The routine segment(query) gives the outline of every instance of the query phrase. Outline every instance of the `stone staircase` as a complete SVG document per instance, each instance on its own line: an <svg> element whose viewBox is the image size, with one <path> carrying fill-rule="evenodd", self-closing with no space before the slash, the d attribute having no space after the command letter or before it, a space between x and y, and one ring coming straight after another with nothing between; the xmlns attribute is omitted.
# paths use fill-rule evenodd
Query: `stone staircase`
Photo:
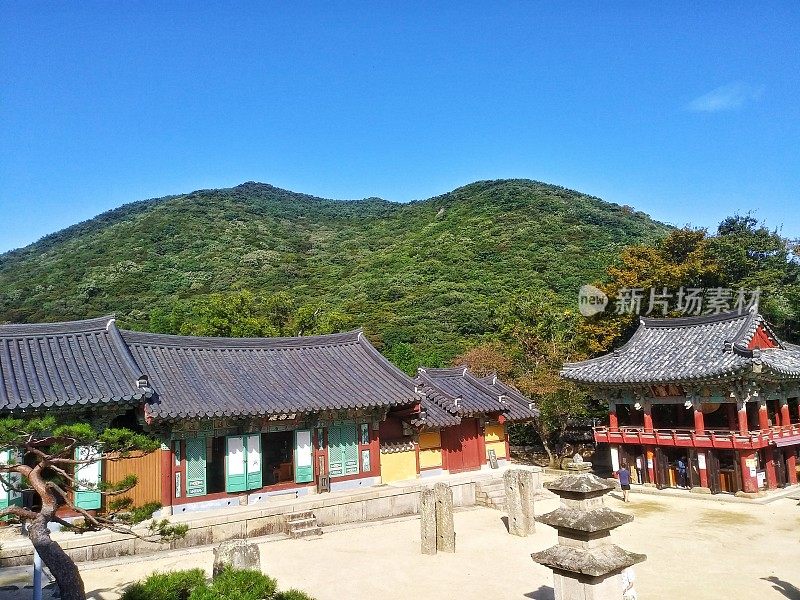
<svg viewBox="0 0 800 600"><path fill-rule="evenodd" d="M504 483L502 479L496 479L492 478L476 482L476 504L482 506L499 510L506 511L506 495L504 487Z"/></svg>
<svg viewBox="0 0 800 600"><path fill-rule="evenodd" d="M286 523L286 533L291 539L308 538L313 538L322 535L322 530L317 523L317 518L311 510L288 513Z"/></svg>

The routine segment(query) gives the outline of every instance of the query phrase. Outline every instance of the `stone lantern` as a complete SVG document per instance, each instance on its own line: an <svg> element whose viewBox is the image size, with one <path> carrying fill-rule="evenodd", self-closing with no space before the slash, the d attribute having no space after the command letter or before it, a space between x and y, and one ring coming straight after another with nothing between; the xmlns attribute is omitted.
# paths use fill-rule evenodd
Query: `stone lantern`
<svg viewBox="0 0 800 600"><path fill-rule="evenodd" d="M621 600L623 596L623 584L621 574L623 570L646 559L646 555L629 552L612 543L610 537L611 530L633 520L632 516L612 510L604 505L602 496L615 488L606 481L590 473L582 473L562 477L544 486L561 498L562 504L558 509L537 518L539 522L552 526L558 531L558 545L532 555L533 561L552 568L554 575L555 600Z"/></svg>

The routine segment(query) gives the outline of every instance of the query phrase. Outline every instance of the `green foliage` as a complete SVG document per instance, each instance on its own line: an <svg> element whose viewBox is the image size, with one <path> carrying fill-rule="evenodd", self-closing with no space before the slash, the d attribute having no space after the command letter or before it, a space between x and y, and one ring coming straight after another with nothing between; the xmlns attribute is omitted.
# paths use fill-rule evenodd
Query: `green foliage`
<svg viewBox="0 0 800 600"><path fill-rule="evenodd" d="M668 230L640 213L566 189L525 180L479 181L432 199L402 205L374 199L349 202L325 200L252 183L225 190L208 190L127 205L45 238L33 245L0 256L0 321L28 322L63 320L116 312L121 326L162 332L213 335L288 335L331 332L362 326L386 356L398 357L403 368L411 373L419 363L443 364L477 343L496 336L498 312L507 299L532 290L553 290L571 303L580 285L599 278L624 245L656 240Z"/></svg>
<svg viewBox="0 0 800 600"><path fill-rule="evenodd" d="M749 293L760 290L759 310L777 330L778 335L790 341L795 339L800 325L800 263L798 259L796 242L782 237L778 231L770 230L751 216L736 215L725 219L719 226L716 234L710 235L703 229L676 229L654 244L639 244L626 247L608 270L608 281L598 285L613 297L622 288L665 288L673 294L680 288L720 288L733 290L728 309L735 309L738 289L747 292L746 303L750 300ZM616 315L606 312L582 322L581 333L586 337L591 354L602 353L626 339L636 327L637 319L635 315ZM681 316L674 300L670 308L675 316Z"/></svg>
<svg viewBox="0 0 800 600"><path fill-rule="evenodd" d="M121 498L116 498L108 503L110 513L120 513L115 515L115 519L127 524L131 525L140 523L152 518L153 514L163 506L158 502L149 502L137 507L132 507L133 501L130 497L123 497ZM168 535L175 535L171 531Z"/></svg>
<svg viewBox="0 0 800 600"><path fill-rule="evenodd" d="M283 591L277 593L273 595L272 600L314 600L312 597L301 591L294 589Z"/></svg>
<svg viewBox="0 0 800 600"><path fill-rule="evenodd" d="M128 587L122 595L120 600L314 600L309 596L297 590L277 592L277 582L272 578L258 571L226 568L216 577L210 583L206 582L205 573L199 569L153 574L141 582L135 583Z"/></svg>
<svg viewBox="0 0 800 600"><path fill-rule="evenodd" d="M276 580L258 571L226 568L212 580L210 590L215 596L208 596L223 600L259 600L273 597L277 587ZM194 596L191 600L197 600Z"/></svg>
<svg viewBox="0 0 800 600"><path fill-rule="evenodd" d="M151 575L142 582L134 583L123 592L120 600L188 600L194 590L206 587L206 579L205 572L201 569L190 569L192 570L177 571L166 573L155 573Z"/></svg>
<svg viewBox="0 0 800 600"><path fill-rule="evenodd" d="M158 537L161 542L170 542L184 537L188 529L188 525L184 524L171 524L168 519L163 519L157 522L154 518L150 523L148 528L150 535Z"/></svg>

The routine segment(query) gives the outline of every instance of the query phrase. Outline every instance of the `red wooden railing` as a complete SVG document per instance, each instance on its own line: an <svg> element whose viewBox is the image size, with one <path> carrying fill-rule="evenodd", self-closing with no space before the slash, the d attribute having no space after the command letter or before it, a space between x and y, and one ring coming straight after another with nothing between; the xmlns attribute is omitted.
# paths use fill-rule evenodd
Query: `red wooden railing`
<svg viewBox="0 0 800 600"><path fill-rule="evenodd" d="M621 426L615 430L605 426L594 427L594 436L596 442L689 447L700 447L742 449L757 449L767 446L770 442L780 440L800 443L800 423L783 426L776 426L762 430L749 431L743 434L736 431L717 429L708 429L698 432L693 429L673 429L655 428L647 431L642 427Z"/></svg>

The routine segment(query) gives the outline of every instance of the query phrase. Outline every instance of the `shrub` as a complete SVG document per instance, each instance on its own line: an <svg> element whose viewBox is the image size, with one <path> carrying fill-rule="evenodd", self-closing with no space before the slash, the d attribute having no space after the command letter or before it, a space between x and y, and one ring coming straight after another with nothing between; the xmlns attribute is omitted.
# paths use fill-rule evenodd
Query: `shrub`
<svg viewBox="0 0 800 600"><path fill-rule="evenodd" d="M290 590L278 592L272 598L272 600L314 600L312 597L301 591L294 589L290 589Z"/></svg>
<svg viewBox="0 0 800 600"><path fill-rule="evenodd" d="M202 568L164 573L154 573L142 582L138 582L128 587L122 595L120 600L188 600L194 590L206 587L206 576Z"/></svg>
<svg viewBox="0 0 800 600"><path fill-rule="evenodd" d="M252 570L241 570L226 568L214 579L211 585L211 591L215 593L217 598L221 600L260 600L272 597L277 588L276 580L258 571Z"/></svg>

